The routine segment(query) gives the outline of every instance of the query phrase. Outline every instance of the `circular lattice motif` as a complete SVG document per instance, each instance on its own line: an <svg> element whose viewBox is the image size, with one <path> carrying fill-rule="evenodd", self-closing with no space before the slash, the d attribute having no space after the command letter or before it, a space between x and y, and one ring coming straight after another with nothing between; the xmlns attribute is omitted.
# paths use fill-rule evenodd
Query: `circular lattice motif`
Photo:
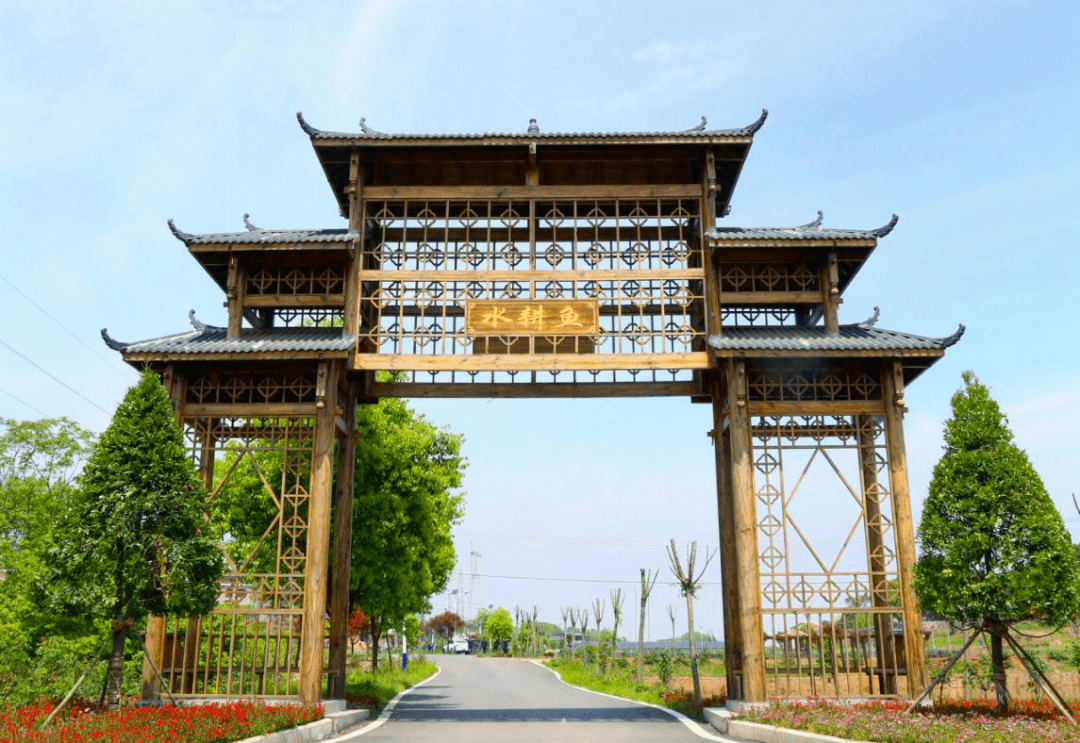
<svg viewBox="0 0 1080 743"><path fill-rule="evenodd" d="M524 256L514 243L507 243L500 251L500 256L505 263L512 267L515 266L523 260Z"/></svg>
<svg viewBox="0 0 1080 743"><path fill-rule="evenodd" d="M519 297L524 293L524 288L521 283L515 281L509 282L503 287L502 296L512 299Z"/></svg>
<svg viewBox="0 0 1080 743"><path fill-rule="evenodd" d="M761 552L761 561L772 571L782 564L784 560L783 554L777 547L770 545Z"/></svg>
<svg viewBox="0 0 1080 743"><path fill-rule="evenodd" d="M416 215L416 220L420 226L426 229L431 227L436 223L438 216L428 207L426 207Z"/></svg>
<svg viewBox="0 0 1080 743"><path fill-rule="evenodd" d="M559 299L563 297L565 290L564 285L560 282L551 281L544 284L542 288L542 292L547 299Z"/></svg>
<svg viewBox="0 0 1080 743"><path fill-rule="evenodd" d="M624 248L620 255L621 260L628 266L634 266L642 263L648 259L649 255L649 249L647 245L641 242L635 242Z"/></svg>
<svg viewBox="0 0 1080 743"><path fill-rule="evenodd" d="M556 266L564 259L566 254L564 249L557 244L551 244L545 251L544 256L547 263L552 266Z"/></svg>
<svg viewBox="0 0 1080 743"><path fill-rule="evenodd" d="M596 266L603 260L604 254L603 246L597 243L592 243L583 255L584 260L591 266Z"/></svg>

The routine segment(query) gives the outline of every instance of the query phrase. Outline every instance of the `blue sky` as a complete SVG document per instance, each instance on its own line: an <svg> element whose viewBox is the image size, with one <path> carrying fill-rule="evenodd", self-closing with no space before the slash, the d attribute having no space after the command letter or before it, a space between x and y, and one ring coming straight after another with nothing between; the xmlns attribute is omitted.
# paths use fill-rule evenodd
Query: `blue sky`
<svg viewBox="0 0 1080 743"><path fill-rule="evenodd" d="M1071 506L1080 414L1077 260L1080 108L1080 13L1074 3L946 2L637 3L377 2L348 3L204 2L9 2L0 7L0 217L6 229L0 275L0 416L20 419L64 415L99 431L135 375L99 342L100 327L125 341L183 331L191 307L207 322L225 324L221 293L164 226L169 216L190 233L242 229L241 214L266 227L341 227L333 197L294 114L298 109L319 128L354 130L361 115L377 130L411 132L523 131L534 116L545 130L668 130L689 128L704 114L717 128L746 125L768 106L770 119L757 136L725 223L746 226L802 224L823 209L826 227L875 228L897 211L901 219L846 293L840 321L857 322L881 305L883 327L942 337L966 322L965 339L908 391L907 439L917 511L940 451L941 426L963 369L973 369L990 386L1073 531L1080 534L1080 519ZM665 541L717 543L709 409L682 401L481 401L418 404L434 421L466 434L468 513L457 534L462 568L478 550L481 574L517 577L461 579L471 603L540 606L542 618L555 622L560 605L585 606L644 567L664 569ZM665 605L679 603L672 587L657 586L649 630L657 637L670 633ZM710 585L702 595L697 624L720 631L719 591ZM532 456L555 433L564 439L555 461Z"/></svg>

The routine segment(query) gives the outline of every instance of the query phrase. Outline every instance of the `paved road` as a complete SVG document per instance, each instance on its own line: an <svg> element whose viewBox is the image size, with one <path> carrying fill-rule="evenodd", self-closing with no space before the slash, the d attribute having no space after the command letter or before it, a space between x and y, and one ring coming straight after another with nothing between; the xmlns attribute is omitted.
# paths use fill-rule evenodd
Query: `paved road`
<svg viewBox="0 0 1080 743"><path fill-rule="evenodd" d="M387 723L354 739L360 743L380 743L390 741L439 741L443 743L496 743L501 741L558 743L597 742L700 742L704 739L689 729L683 722L660 710L579 690L563 683L548 670L527 661L466 656L434 656L442 670L440 674L403 698Z"/></svg>

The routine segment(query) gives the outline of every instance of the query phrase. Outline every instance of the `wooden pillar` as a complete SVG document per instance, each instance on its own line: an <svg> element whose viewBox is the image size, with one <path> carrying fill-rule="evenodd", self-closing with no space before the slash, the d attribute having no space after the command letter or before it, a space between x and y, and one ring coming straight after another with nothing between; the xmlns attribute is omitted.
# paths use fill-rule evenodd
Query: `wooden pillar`
<svg viewBox="0 0 1080 743"><path fill-rule="evenodd" d="M353 148L350 158L350 168L349 183L345 189L349 199L349 212L348 217L349 229L354 235L351 242L350 257L345 280L343 322L344 332L351 335L357 334L360 328L360 282L357 274L361 269L362 224L360 155L357 148Z"/></svg>
<svg viewBox="0 0 1080 743"><path fill-rule="evenodd" d="M144 643L148 654L159 670L163 667L166 626L166 617L162 615L150 615L147 619L147 625ZM166 367L162 376L162 382L173 406L178 425L183 425L183 405L185 382L183 375L179 374L173 365L169 363ZM147 701L160 699L160 681L149 661L144 656L142 673L140 698Z"/></svg>
<svg viewBox="0 0 1080 743"><path fill-rule="evenodd" d="M241 331L243 316L244 295L245 285L244 274L238 258L235 254L231 254L229 260L226 293L228 312L228 323L227 336L232 339L239 336Z"/></svg>
<svg viewBox="0 0 1080 743"><path fill-rule="evenodd" d="M894 361L884 367L882 375L885 410L885 427L895 530L899 585L904 628L904 646L907 670L908 694L914 699L927 685L920 614L912 584L915 555L914 531L911 513L903 424L904 402L904 381L901 361Z"/></svg>
<svg viewBox="0 0 1080 743"><path fill-rule="evenodd" d="M320 700L323 663L324 626L329 556L330 503L333 469L334 429L334 402L337 380L337 365L333 362L320 362L317 380L317 396L308 519L302 631L299 660L299 698L302 703L316 703Z"/></svg>
<svg viewBox="0 0 1080 743"><path fill-rule="evenodd" d="M739 614L738 570L735 540L730 447L730 437L727 429L723 407L724 386L718 370L714 375L712 394L713 414L713 438L716 474L721 566L725 661L728 696L732 698L738 697L742 666Z"/></svg>
<svg viewBox="0 0 1080 743"><path fill-rule="evenodd" d="M330 635L328 699L345 699L346 656L348 647L348 620L350 608L349 599L353 509L353 492L356 440L356 401L353 386L349 384L349 391L342 416L346 430L339 449L337 477L334 504L334 559L332 575L330 618Z"/></svg>
<svg viewBox="0 0 1080 743"><path fill-rule="evenodd" d="M822 268L820 281L824 323L827 333L837 333L839 329L838 316L838 307L841 302L839 288L838 263L835 251L829 251L826 263Z"/></svg>
<svg viewBox="0 0 1080 743"><path fill-rule="evenodd" d="M868 544L871 600L872 607L876 609L888 607L886 567L884 550L885 546L882 530L878 473L870 416L860 414L856 419L859 453L862 477L862 491ZM890 615L874 613L873 618L874 638L880 687L879 694L896 694L896 674L897 666L891 619Z"/></svg>
<svg viewBox="0 0 1080 743"><path fill-rule="evenodd" d="M711 148L706 152L702 176L701 231L698 237L701 245L705 275L706 334L721 334L721 298L719 270L719 256L710 254L705 232L715 227L715 199L718 188L716 180L715 153Z"/></svg>
<svg viewBox="0 0 1080 743"><path fill-rule="evenodd" d="M755 493L753 473L752 445L745 362L729 360L726 367L729 430L731 442L731 462L734 542L738 569L737 581L739 598L738 618L742 655L742 682L743 702L767 702L764 662L764 642L761 612L761 592L758 555Z"/></svg>

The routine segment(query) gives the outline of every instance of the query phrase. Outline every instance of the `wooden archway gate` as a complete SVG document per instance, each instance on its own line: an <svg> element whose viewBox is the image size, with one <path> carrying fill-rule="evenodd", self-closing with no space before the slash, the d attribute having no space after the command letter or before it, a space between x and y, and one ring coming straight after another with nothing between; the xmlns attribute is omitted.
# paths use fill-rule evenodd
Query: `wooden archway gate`
<svg viewBox="0 0 1080 743"><path fill-rule="evenodd" d="M147 644L174 696L319 698L325 673L331 699L343 697L355 406L384 397L542 397L681 396L712 405L730 696L748 701L810 693L849 696L916 694L924 681L922 637L909 579L914 557L902 424L904 389L960 336L935 339L876 328L876 318L844 326L837 315L842 293L896 219L876 230L825 229L820 219L794 228L717 228L763 116L747 128L659 133L545 134L532 124L523 135L397 135L319 131L301 119L349 226L322 230L268 230L245 220L245 232L193 235L169 226L225 293L229 324L212 328L193 318L190 332L133 343L105 340L134 365L151 364L161 372L211 497L240 472L259 481L268 522L259 538L231 547L220 607L207 617L151 619ZM851 532L835 560L816 553L792 504L809 498L783 472L825 464L836 474L851 517ZM161 685L148 662L143 696L157 697ZM263 465L270 451L282 463L280 473ZM863 560L857 570L849 566L859 544ZM329 544L333 501L335 545Z"/></svg>

